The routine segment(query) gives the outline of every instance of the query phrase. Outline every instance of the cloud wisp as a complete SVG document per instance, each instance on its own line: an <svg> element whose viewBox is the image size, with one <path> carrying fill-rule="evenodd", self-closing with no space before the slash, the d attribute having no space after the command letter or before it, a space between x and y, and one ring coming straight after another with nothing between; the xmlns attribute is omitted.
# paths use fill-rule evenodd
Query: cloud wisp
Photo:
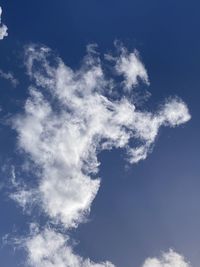
<svg viewBox="0 0 200 267"><path fill-rule="evenodd" d="M14 76L11 72L4 72L4 71L0 69L0 77L4 79L9 81L13 87L16 87L19 83L19 82Z"/></svg>
<svg viewBox="0 0 200 267"><path fill-rule="evenodd" d="M8 29L7 26L1 23L2 9L0 5L0 40L3 40L7 35L8 37L8 31L7 33Z"/></svg>
<svg viewBox="0 0 200 267"><path fill-rule="evenodd" d="M104 63L92 45L88 46L88 53L83 59L81 67L74 71L48 48L32 45L26 48L26 62L27 72L32 83L29 89L30 95L25 104L24 111L13 119L12 126L18 133L18 148L27 155L37 171L36 185L30 188L18 185L15 193L10 196L24 208L37 205L49 219L53 226L34 231L26 240L25 245L28 255L29 266L40 267L88 267L92 266L101 267L105 266L109 267L114 266L109 262L96 264L89 260L85 260L73 253L73 249L70 245L68 236L57 230L60 225L65 231L75 227L86 220L93 201L98 191L101 180L97 177L99 164L97 156L101 151L116 148L122 148L126 154L127 161L131 164L144 160L151 151L159 130L163 126L175 127L188 121L190 116L187 106L182 100L176 97L168 99L154 112L139 110L130 97L131 93L141 80L149 85L148 75L145 68L139 57L138 52L129 53L124 47L120 47L118 57L112 57L114 72L109 73L105 72ZM122 86L123 95L115 98L113 92L119 90ZM120 76L124 82L118 82L116 75ZM174 265L157 265L155 267L165 266L174 267ZM149 266L147 261L145 267ZM179 265L184 267L188 265Z"/></svg>

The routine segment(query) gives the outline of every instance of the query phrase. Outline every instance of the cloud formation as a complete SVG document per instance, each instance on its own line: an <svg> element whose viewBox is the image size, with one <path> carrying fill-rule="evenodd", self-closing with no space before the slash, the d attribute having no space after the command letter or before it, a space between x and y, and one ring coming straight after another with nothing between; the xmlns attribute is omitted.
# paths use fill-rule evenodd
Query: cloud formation
<svg viewBox="0 0 200 267"><path fill-rule="evenodd" d="M172 250L168 251L170 252L163 253L161 257L159 258L149 258L147 259L142 267L191 267L190 263L185 260L183 256L177 253Z"/></svg>
<svg viewBox="0 0 200 267"><path fill-rule="evenodd" d="M17 191L10 196L15 200L25 209L30 205L37 205L55 226L55 229L45 229L32 235L27 239L26 248L31 266L65 267L114 266L110 263L96 264L89 260L85 260L74 254L65 236L56 230L56 225L60 225L67 230L78 226L78 224L85 221L90 210L91 205L98 191L100 184L100 180L97 176L99 164L97 156L101 151L116 148L124 149L128 162L132 164L144 160L151 151L160 127L164 126L175 127L188 121L190 116L187 106L182 100L176 97L167 100L156 111L152 112L137 109L130 97L130 92L138 83L138 78L148 84L148 76L144 66L140 60L138 52L129 53L125 48L121 48L118 56L115 60L114 70L124 79L122 83L118 84L116 76L104 72L104 63L92 46L88 46L88 51L79 70L74 71L67 65L47 47L40 47L32 45L26 48L26 63L27 71L32 83L29 89L30 95L25 104L24 112L13 119L12 127L18 132L18 145L21 151L27 155L37 170L37 186L31 188L18 186ZM117 91L121 85L125 89L123 95L116 99L112 92ZM128 96L126 93L128 87Z"/></svg>
<svg viewBox="0 0 200 267"><path fill-rule="evenodd" d="M8 30L7 26L1 23L2 9L0 5L0 40L3 40L4 38L4 37L8 36L7 30Z"/></svg>

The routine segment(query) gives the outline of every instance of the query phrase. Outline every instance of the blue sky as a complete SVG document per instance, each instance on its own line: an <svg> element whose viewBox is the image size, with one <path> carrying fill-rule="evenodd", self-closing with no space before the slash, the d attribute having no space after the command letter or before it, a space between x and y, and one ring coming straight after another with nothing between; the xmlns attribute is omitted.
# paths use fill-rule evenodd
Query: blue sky
<svg viewBox="0 0 200 267"><path fill-rule="evenodd" d="M200 3L196 1L134 1L127 0L75 1L27 1L0 1L2 9L0 32L0 96L0 137L0 160L1 164L0 183L0 208L1 212L0 233L3 241L0 252L0 264L5 267L27 266L40 267L50 266L55 267L108 267L112 266L125 267L175 267L198 267L200 259L200 237L198 233L200 224L199 137L200 128L199 123L200 46L199 29L200 24L199 13ZM3 24L7 27L8 37Z"/></svg>

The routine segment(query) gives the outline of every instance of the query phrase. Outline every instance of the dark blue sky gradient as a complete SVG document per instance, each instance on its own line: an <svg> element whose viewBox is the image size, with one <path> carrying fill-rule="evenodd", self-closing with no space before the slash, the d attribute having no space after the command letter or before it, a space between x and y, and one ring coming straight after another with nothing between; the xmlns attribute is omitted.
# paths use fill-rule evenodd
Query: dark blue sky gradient
<svg viewBox="0 0 200 267"><path fill-rule="evenodd" d="M71 236L80 241L75 250L84 256L99 261L108 259L119 267L139 267L146 257L159 255L161 251L167 251L170 247L183 254L190 260L194 267L198 267L200 260L200 158L200 125L199 121L200 111L199 101L200 97L200 1L195 1L121 0L79 0L7 1L2 0L0 4L3 9L3 22L9 27L9 36L0 43L1 56L0 61L0 69L11 70L21 82L17 88L12 88L7 81L0 80L0 91L1 121L20 110L27 94L28 81L24 73L23 60L23 46L31 42L44 44L56 51L67 64L76 68L85 52L85 45L95 42L99 45L99 51L103 53L113 50L113 41L117 39L121 41L130 49L138 49L148 72L151 84L148 90L153 94L146 106L154 110L168 96L178 95L187 103L193 119L183 126L173 129L162 129L156 142L153 152L145 161L127 168L121 151L104 152L99 157L101 161L100 175L102 183L99 193L93 203L89 223L81 225ZM27 216L23 215L13 202L7 199L5 187L1 190L0 203L1 220L0 225L0 236L11 232L16 228L22 232L27 223ZM0 126L0 161L1 165L10 160L18 161L18 154L12 152L15 147L16 135L3 122ZM7 267L17 267L16 263L21 261L21 254L16 251L15 255L9 248L3 248L0 252L0 266ZM0 179L6 180L2 173Z"/></svg>

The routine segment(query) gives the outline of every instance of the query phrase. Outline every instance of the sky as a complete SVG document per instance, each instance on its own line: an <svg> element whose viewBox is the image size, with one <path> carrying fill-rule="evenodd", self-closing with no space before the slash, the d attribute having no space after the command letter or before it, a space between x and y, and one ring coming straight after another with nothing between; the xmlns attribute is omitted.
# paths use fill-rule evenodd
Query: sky
<svg viewBox="0 0 200 267"><path fill-rule="evenodd" d="M0 243L0 266L9 267L199 267L200 257L200 193L199 134L200 35L199 1L117 0L90 0L82 1L78 0L8 1L0 0L0 191Z"/></svg>

